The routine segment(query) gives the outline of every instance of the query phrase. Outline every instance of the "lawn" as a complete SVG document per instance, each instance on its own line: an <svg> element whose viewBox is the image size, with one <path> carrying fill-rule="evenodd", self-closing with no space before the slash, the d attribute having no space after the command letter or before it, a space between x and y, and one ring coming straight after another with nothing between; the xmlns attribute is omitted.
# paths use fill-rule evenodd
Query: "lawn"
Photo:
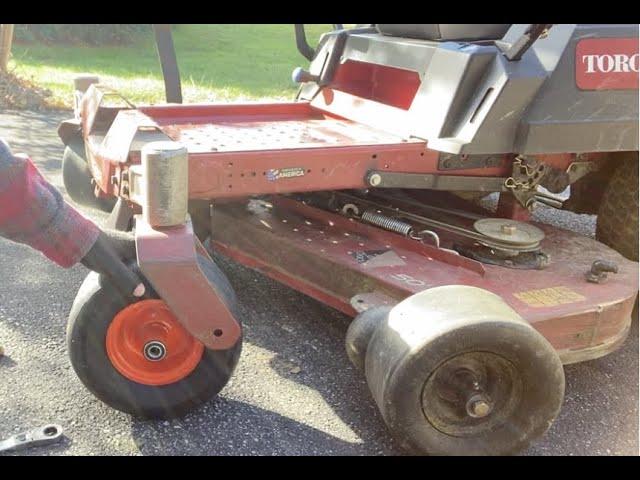
<svg viewBox="0 0 640 480"><path fill-rule="evenodd" d="M184 102L203 102L233 100L252 100L270 98L291 99L297 88L290 78L291 71L297 66L305 66L309 63L296 51L293 25L176 25L173 33L183 85ZM14 45L10 67L17 75L27 78L52 91L51 103L58 106L71 107L73 77L80 73L98 74L103 82L117 89L134 103L156 103L164 101L164 88L152 33L132 45L113 47L96 47L65 45ZM307 25L307 37L314 46L321 34L331 29L331 25Z"/></svg>

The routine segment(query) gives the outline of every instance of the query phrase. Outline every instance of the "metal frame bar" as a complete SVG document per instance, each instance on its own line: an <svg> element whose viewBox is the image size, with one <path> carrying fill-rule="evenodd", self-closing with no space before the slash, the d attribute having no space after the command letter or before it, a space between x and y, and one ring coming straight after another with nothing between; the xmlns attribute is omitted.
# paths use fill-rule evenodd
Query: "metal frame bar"
<svg viewBox="0 0 640 480"><path fill-rule="evenodd" d="M165 87L166 103L182 103L182 93L180 76L171 30L171 24L152 24L156 41L157 51L161 65Z"/></svg>

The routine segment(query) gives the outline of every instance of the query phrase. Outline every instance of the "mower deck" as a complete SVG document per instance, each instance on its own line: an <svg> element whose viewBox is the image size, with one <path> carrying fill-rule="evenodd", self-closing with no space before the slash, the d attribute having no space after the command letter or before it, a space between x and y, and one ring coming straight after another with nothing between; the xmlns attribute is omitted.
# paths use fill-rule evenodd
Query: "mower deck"
<svg viewBox="0 0 640 480"><path fill-rule="evenodd" d="M440 153L426 148L426 142L393 133L330 113L326 105L304 102L262 104L206 105L144 107L113 112L115 118L107 131L100 130L100 117L85 127L90 162L103 191L142 204L141 148L145 143L161 140L178 142L188 150L189 200L241 200L237 205L215 202L212 235L217 246L231 257L352 316L370 306L394 304L415 293L436 286L457 284L481 287L497 294L550 341L566 364L598 357L615 349L626 337L637 286L636 264L594 240L544 225L537 225L547 234L541 248L552 259L549 266L541 270L520 270L482 263L446 250L452 247L445 235L442 250L311 206L278 194L367 188L367 172L439 174ZM504 155L490 167L454 169L446 173L451 175L500 177L509 174L511 157ZM601 284L587 283L585 276L595 260L609 260L617 264L620 271ZM273 208L251 214L244 209L247 196L273 194ZM546 156L546 161L560 166L571 161L567 155Z"/></svg>
<svg viewBox="0 0 640 480"><path fill-rule="evenodd" d="M377 305L392 305L422 290L443 285L465 285L481 287L497 294L547 338L560 355L565 364L599 357L613 350L625 339L638 286L637 265L595 240L542 224L537 224L547 235L541 247L551 258L549 266L541 270L521 270L486 264L319 209L289 198L273 197L266 207L248 208L240 205L221 205L214 210L212 231L215 247L230 257L349 315ZM587 283L585 275L595 259L611 260L618 265L620 271L601 284Z"/></svg>

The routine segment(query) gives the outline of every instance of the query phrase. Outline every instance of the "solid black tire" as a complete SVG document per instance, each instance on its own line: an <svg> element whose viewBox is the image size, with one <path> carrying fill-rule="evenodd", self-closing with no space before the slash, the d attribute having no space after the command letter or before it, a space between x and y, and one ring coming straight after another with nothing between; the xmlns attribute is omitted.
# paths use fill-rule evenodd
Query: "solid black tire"
<svg viewBox="0 0 640 480"><path fill-rule="evenodd" d="M241 352L242 338L230 349L217 351L205 349L201 360L193 372L183 379L172 384L161 386L143 385L125 378L112 365L107 355L105 342L107 330L117 312L129 304L108 281L91 272L84 281L74 301L69 317L67 329L67 344L71 363L80 380L95 396L113 408L141 418L173 418L183 416L217 395L227 383L237 364ZM204 257L199 257L200 266L211 282L215 284L228 307L233 313L236 319L240 319L234 292L224 274L215 264Z"/></svg>
<svg viewBox="0 0 640 480"><path fill-rule="evenodd" d="M613 173L603 195L597 218L596 239L616 250L625 257L634 261L638 261L638 255L639 243L638 239L639 225L639 201L638 182L639 162L637 153L633 152L624 156Z"/></svg>
<svg viewBox="0 0 640 480"><path fill-rule="evenodd" d="M520 451L547 430L559 412L564 398L564 371L558 355L544 337L524 321L506 318L484 319L466 322L464 318L453 318L432 326L438 314L435 310L433 319L427 310L420 318L403 317L402 322L391 325L386 320L378 326L367 348L364 374L385 422L392 433L402 446L416 453L432 455L506 455ZM423 409L422 399L428 380L443 363L467 352L495 353L513 364L518 373L522 387L522 393L515 409L505 422L476 436L459 436L448 434L430 422ZM444 300L459 301L457 297Z"/></svg>
<svg viewBox="0 0 640 480"><path fill-rule="evenodd" d="M348 358L357 369L364 372L364 368L367 348L372 337L379 324L385 319L392 307L384 306L377 306L360 313L353 319L347 331L345 338L345 346Z"/></svg>
<svg viewBox="0 0 640 480"><path fill-rule="evenodd" d="M203 243L209 238L211 231L210 201L201 201L193 200L189 202L189 213L191 217L193 230L198 239Z"/></svg>
<svg viewBox="0 0 640 480"><path fill-rule="evenodd" d="M91 182L91 175L85 158L84 143L80 140L73 139L65 148L62 160L62 171L63 183L70 198L79 205L91 207L107 212L111 212L117 199L113 198L95 197Z"/></svg>

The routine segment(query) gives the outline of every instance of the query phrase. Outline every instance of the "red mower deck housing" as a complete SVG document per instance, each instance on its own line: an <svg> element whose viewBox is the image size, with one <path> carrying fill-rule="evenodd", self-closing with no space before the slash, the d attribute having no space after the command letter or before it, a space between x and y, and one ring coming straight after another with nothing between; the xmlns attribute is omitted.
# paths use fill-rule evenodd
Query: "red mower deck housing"
<svg viewBox="0 0 640 480"><path fill-rule="evenodd" d="M342 217L283 198L274 197L275 210L264 218L222 205L216 208L212 233L218 247L232 257L351 315L358 313L350 301L355 294L369 294L367 304L396 302L418 291L437 285L460 284L480 286L500 295L551 342L567 363L598 357L616 348L625 338L637 289L637 265L596 241L547 226L541 226L547 235L543 248L552 256L549 268L538 271L505 269L444 252L374 227L350 222ZM307 102L265 104L161 106L116 110L89 108L101 105L103 91L93 86L85 98L84 128L89 162L101 192L141 202L140 186L136 187L129 169L140 162L140 146L149 141L171 140L183 144L189 150L189 199L242 199L251 195L361 188L367 187L367 172L384 170L397 173L438 173L439 152L427 149L425 141L410 140L332 114ZM619 272L603 284L587 283L585 274L597 258L611 260L620 266ZM450 175L508 177L513 155L503 155L496 167L453 170ZM175 284L176 295L189 305L208 304L194 290ZM575 159L575 154L541 155L545 162L564 169ZM391 264L385 264L384 256L377 252L374 266L355 257L368 251L378 252L387 249ZM349 290L336 290L335 278L351 278ZM116 116L107 131L98 120L108 114ZM163 247L169 252L172 235L163 233ZM164 274L170 282L173 273L165 268ZM312 227L304 223L306 216L313 222ZM287 224L281 222L292 214Z"/></svg>
<svg viewBox="0 0 640 480"><path fill-rule="evenodd" d="M290 199L273 197L271 207L256 213L243 208L221 207L214 212L212 230L216 248L240 263L259 270L268 276L352 316L374 306L395 304L407 297L425 289L445 285L466 285L484 288L500 296L519 314L545 336L558 352L564 364L596 358L615 350L625 339L631 323L631 315L638 288L637 263L626 260L618 253L594 240L568 231L537 224L547 234L541 248L551 257L550 266L541 270L520 270L485 264L418 242L311 207ZM585 277L595 259L614 261L620 270L603 284L588 283Z"/></svg>

